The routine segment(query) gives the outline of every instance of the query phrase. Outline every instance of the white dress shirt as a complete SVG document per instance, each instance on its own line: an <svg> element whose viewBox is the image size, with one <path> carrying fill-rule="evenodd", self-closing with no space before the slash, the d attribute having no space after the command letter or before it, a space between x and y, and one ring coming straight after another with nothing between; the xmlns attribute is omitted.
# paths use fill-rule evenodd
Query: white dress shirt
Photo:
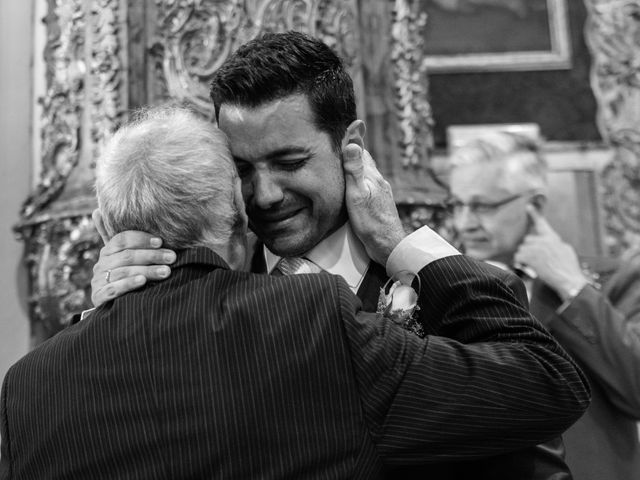
<svg viewBox="0 0 640 480"><path fill-rule="evenodd" d="M357 291L368 269L370 260L363 245L357 237L348 222L341 227L310 250L304 257L313 262L326 272L342 276L347 282L353 292ZM386 266L387 276L392 277L396 272L407 271L417 274L424 266L435 260L460 253L456 249L440 236L428 227L422 227L404 238L394 249L388 259ZM281 258L264 247L264 253L267 272L271 273Z"/></svg>
<svg viewBox="0 0 640 480"><path fill-rule="evenodd" d="M318 244L304 256L328 273L339 275L345 279L352 291L356 293L369 267L370 260L363 245L357 237L348 222ZM397 245L388 258L386 268L387 275L391 277L397 273L405 271L417 274L421 269L432 261L452 255L459 254L458 250L431 229L425 226L408 235ZM271 273L281 258L263 246L267 272ZM93 311L93 308L82 312L81 319Z"/></svg>

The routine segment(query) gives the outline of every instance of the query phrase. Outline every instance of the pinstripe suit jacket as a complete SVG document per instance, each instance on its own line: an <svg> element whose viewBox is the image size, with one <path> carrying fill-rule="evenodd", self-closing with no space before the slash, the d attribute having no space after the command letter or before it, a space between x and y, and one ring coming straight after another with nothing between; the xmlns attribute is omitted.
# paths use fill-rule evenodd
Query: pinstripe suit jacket
<svg viewBox="0 0 640 480"><path fill-rule="evenodd" d="M569 467L565 459L565 448L561 437L555 437L542 444L529 446L523 449L511 451L505 454L469 461L443 461L435 464L412 466L387 467L386 478L393 479L413 480L411 479L450 480L472 479L477 480L568 480L572 478ZM364 311L375 311L380 288L388 279L385 269L381 266L372 262L358 291L358 296L362 301ZM501 278L523 304L528 304L527 295L524 285L516 276L507 274L501 270L487 265L497 277ZM434 331L425 325L425 332L442 336L442 331Z"/></svg>
<svg viewBox="0 0 640 480"><path fill-rule="evenodd" d="M432 336L421 340L380 316L358 313L359 303L342 278L324 274L276 278L230 271L219 257L204 248L181 252L170 279L128 294L100 307L87 320L68 328L28 354L8 371L2 389L0 479L148 478L377 478L385 465L472 458L497 453L555 435L574 421L588 405L588 394L580 373L550 336L535 323L501 280L477 263L461 256L438 260L421 271L425 287L421 315L457 333L456 339Z"/></svg>
<svg viewBox="0 0 640 480"><path fill-rule="evenodd" d="M568 480L572 478L569 467L565 460L565 449L561 437L556 437L538 445L530 445L523 449L511 451L505 454L467 461L441 459L437 464L417 465L386 466L386 477L391 479L415 480L428 478L432 480L458 480L462 479L485 480ZM371 262L357 293L362 303L363 310L367 312L376 311L380 289L388 280L385 268L375 262ZM524 285L517 277L494 267L486 266L511 289L516 297L524 304L528 305L527 294ZM451 329L442 330L444 324L427 319L421 321L425 334L451 336L455 337L458 333ZM266 267L260 244L252 260L252 270L258 272L266 272ZM528 373L523 372L523 379Z"/></svg>
<svg viewBox="0 0 640 480"><path fill-rule="evenodd" d="M562 300L538 278L532 285L531 310L550 330L554 336L582 367L590 383L592 391L592 402L583 416L563 434L567 452L567 461L578 480L619 479L640 479L640 444L636 421L640 420L640 253L622 263L609 258L582 258L599 277L602 291L587 285L567 308L558 313Z"/></svg>

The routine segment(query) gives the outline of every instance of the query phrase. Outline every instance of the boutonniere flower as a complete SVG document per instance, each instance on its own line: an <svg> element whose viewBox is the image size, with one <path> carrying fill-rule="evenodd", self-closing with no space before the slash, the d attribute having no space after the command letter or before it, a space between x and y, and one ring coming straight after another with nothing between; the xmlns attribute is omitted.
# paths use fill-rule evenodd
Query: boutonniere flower
<svg viewBox="0 0 640 480"><path fill-rule="evenodd" d="M377 313L381 314L387 318L422 337L424 333L422 326L415 318L415 312L420 309L417 304L418 300L418 294L410 285L414 275L407 276L406 271L401 279L391 278L387 282L380 290L377 308Z"/></svg>

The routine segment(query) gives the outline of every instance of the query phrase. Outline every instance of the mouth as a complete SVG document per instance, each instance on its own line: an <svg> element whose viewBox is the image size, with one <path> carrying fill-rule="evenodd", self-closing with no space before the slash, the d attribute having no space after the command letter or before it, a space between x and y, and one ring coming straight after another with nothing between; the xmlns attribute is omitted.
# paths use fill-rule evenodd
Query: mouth
<svg viewBox="0 0 640 480"><path fill-rule="evenodd" d="M251 223L255 226L264 231L270 231L270 232L287 229L294 223L299 214L305 209L303 208L298 208L285 211L280 210L271 212L267 211L252 211L250 215Z"/></svg>
<svg viewBox="0 0 640 480"><path fill-rule="evenodd" d="M476 237L465 237L463 238L462 239L462 243L467 247L482 245L488 243L488 239L484 238Z"/></svg>

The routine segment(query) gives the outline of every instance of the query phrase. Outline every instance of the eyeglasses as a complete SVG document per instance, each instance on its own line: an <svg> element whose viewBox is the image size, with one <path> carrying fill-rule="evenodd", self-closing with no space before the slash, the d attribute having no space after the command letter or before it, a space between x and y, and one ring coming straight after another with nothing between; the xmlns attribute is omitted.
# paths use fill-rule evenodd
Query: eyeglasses
<svg viewBox="0 0 640 480"><path fill-rule="evenodd" d="M529 191L516 194L495 202L486 202L474 201L466 203L456 198L451 199L446 203L451 213L455 214L459 214L465 206L468 207L470 212L476 215L487 215L495 212L501 207L529 194L532 192Z"/></svg>

